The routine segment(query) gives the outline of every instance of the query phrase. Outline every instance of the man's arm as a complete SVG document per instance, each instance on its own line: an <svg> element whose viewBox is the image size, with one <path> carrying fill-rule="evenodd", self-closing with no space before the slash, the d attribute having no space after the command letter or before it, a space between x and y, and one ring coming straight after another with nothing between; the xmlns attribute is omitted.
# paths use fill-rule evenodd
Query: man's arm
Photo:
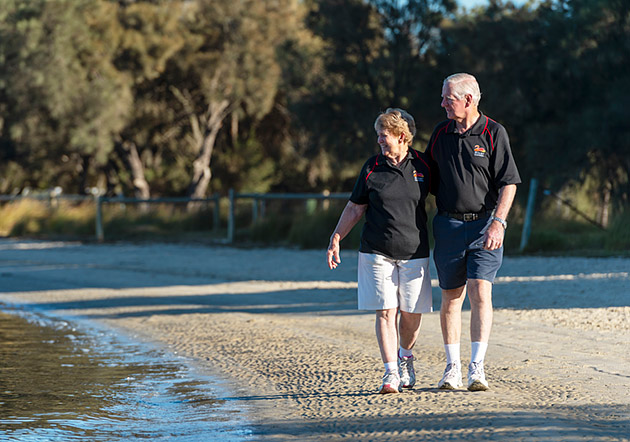
<svg viewBox="0 0 630 442"><path fill-rule="evenodd" d="M339 242L348 234L361 218L367 210L367 205L360 205L349 201L343 211L336 227L331 237L327 253L327 262L330 269L335 269L341 262L339 254L340 250Z"/></svg>
<svg viewBox="0 0 630 442"><path fill-rule="evenodd" d="M516 184L509 184L504 186L500 189L496 208L494 216L507 222L507 217L511 208L516 192ZM505 234L505 229L499 221L493 220L485 234L484 243L484 247L488 250L495 250L499 248L503 245Z"/></svg>

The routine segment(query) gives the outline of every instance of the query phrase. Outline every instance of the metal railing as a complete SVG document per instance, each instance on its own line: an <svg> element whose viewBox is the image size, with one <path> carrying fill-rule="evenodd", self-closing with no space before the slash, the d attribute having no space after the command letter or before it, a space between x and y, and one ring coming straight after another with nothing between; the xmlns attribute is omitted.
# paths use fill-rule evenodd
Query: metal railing
<svg viewBox="0 0 630 442"><path fill-rule="evenodd" d="M218 231L220 227L220 203L222 198L217 194L207 198L169 197L145 199L125 197L109 197L97 195L70 195L50 193L49 194L11 195L0 195L0 201L10 202L25 199L32 199L49 202L52 207L60 200L79 201L95 201L95 237L98 242L103 242L105 238L105 232L103 220L103 204L109 204L177 204L182 203L187 204L194 203L213 204L213 230ZM236 218L235 214L237 200L252 200L252 224L265 216L266 202L272 200L305 200L306 204L305 213L313 213L317 200L347 200L351 193L238 193L230 188L228 195L227 237L218 241L230 244L234 241Z"/></svg>

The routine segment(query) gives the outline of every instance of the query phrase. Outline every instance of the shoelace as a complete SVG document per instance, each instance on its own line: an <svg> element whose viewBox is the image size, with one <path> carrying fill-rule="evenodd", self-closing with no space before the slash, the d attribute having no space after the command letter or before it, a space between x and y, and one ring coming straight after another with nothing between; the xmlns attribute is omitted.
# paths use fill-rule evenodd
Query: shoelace
<svg viewBox="0 0 630 442"><path fill-rule="evenodd" d="M483 375L484 373L484 368L482 364L473 362L470 365L470 369L471 375Z"/></svg>

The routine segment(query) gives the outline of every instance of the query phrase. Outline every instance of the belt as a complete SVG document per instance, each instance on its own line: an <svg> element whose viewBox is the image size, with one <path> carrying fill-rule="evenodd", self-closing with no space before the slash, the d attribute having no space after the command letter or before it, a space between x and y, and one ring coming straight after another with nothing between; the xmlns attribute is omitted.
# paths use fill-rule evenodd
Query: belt
<svg viewBox="0 0 630 442"><path fill-rule="evenodd" d="M475 221L483 217L491 215L494 212L490 210L485 210L478 212L467 213L451 212L443 211L438 209L438 215L442 216L446 216L452 218L462 221L468 222L469 221Z"/></svg>

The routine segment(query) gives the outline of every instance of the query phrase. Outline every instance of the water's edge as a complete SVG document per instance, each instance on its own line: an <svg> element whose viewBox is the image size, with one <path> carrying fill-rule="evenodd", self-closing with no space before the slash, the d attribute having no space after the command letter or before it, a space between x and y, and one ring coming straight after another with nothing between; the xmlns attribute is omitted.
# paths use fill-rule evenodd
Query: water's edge
<svg viewBox="0 0 630 442"><path fill-rule="evenodd" d="M58 316L24 305L0 303L0 437L10 441L88 440L99 441L156 440L187 441L206 440L249 441L252 437L248 413L241 405L228 400L231 394L225 383L200 371L193 360L176 355L143 340L132 339L119 330L83 318Z"/></svg>

